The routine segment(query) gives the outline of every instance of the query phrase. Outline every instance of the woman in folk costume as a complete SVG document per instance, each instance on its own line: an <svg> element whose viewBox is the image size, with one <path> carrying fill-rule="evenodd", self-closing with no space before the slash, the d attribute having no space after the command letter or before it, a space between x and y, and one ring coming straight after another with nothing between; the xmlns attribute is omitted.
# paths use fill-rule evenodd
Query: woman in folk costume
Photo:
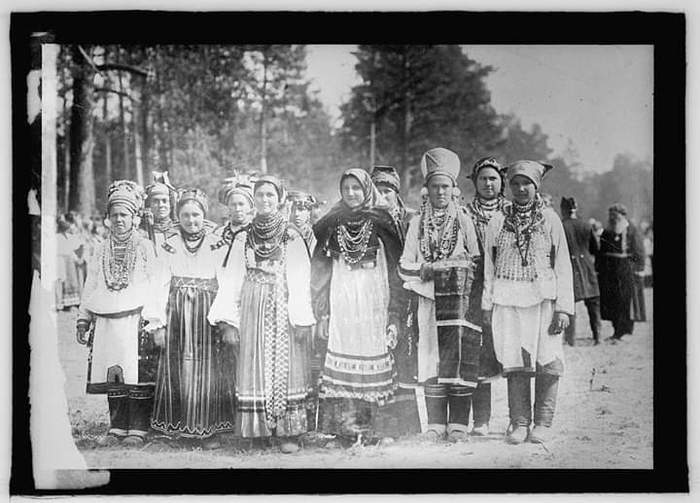
<svg viewBox="0 0 700 503"><path fill-rule="evenodd" d="M377 420L377 428L385 434L393 437L420 432L420 422L415 393L417 385L417 353L418 327L415 321L418 302L418 297L412 291L401 289L402 299L398 330L398 338L396 346L392 352L398 376L399 388L390 403L380 409ZM411 219L418 213L414 210L406 207L400 195L400 176L393 166L379 165L373 167L371 175L372 181L388 203L390 211L401 239L401 248L403 249L406 234Z"/></svg>
<svg viewBox="0 0 700 503"><path fill-rule="evenodd" d="M88 259L87 277L77 322L77 339L80 344L90 344L87 384L87 393L107 394L110 414L110 427L108 435L101 442L106 445L112 445L122 438L126 444L141 445L148 430L152 407L153 379L140 364L139 333L142 319L153 319L154 313L149 311L149 299L154 279L155 257L152 244L137 232L138 218L142 200L141 187L130 181L116 181L109 186L107 211L110 233L106 240L96 244L94 252Z"/></svg>
<svg viewBox="0 0 700 503"><path fill-rule="evenodd" d="M315 322L311 307L310 286L310 262L305 243L297 230L290 225L281 211L285 202L285 190L279 179L270 175L263 175L256 180L254 188L256 215L249 226L235 236L225 268L223 286L209 314L211 324L220 324L222 329L240 343L237 373L238 429L243 438L264 438L275 437L281 439L280 448L284 454L298 451L297 436L308 431L306 407L310 384L309 348L312 326Z"/></svg>
<svg viewBox="0 0 700 503"><path fill-rule="evenodd" d="M84 278L81 269L83 261L83 245L76 234L75 225L65 217L58 217L57 222L57 228L58 232L56 241L58 258L57 263L56 300L56 310L75 309L80 305Z"/></svg>
<svg viewBox="0 0 700 503"><path fill-rule="evenodd" d="M159 279L154 293L156 317L146 329L156 332L157 344L161 347L157 373L153 417L150 426L167 437L182 437L202 440L202 447L212 449L220 446L215 434L233 431L235 423L232 341L223 339L220 333L207 322L207 315L219 288L220 269L226 249L216 246L217 238L210 233L205 232L205 217L208 210L207 196L199 189L187 189L180 192L177 207L179 232L168 238L161 247Z"/></svg>
<svg viewBox="0 0 700 503"><path fill-rule="evenodd" d="M225 179L219 191L218 196L219 202L227 207L229 214L229 218L227 222L215 229L214 234L220 239L219 246L224 246L228 249L231 244L236 233L248 225L253 217L255 209L252 184L246 179L240 176Z"/></svg>
<svg viewBox="0 0 700 503"><path fill-rule="evenodd" d="M508 402L510 414L510 425L506 441L517 444L528 439L536 443L546 442L553 418L559 378L563 373L563 360L562 335L574 310L571 262L562 223L552 208L545 205L538 192L545 172L552 167L537 162L524 160L513 163L507 169L508 182L513 198L513 204L505 209L504 214L493 215L486 232L485 261L485 279L482 303L485 324L491 323L496 355L508 380ZM531 379L535 376L534 429L528 431L532 420Z"/></svg>
<svg viewBox="0 0 700 503"><path fill-rule="evenodd" d="M341 200L313 226L317 244L312 262L312 290L315 316L320 320L327 320L328 344L321 383L321 432L337 435L341 443L366 440L375 441L374 422L378 406L384 405L396 392L397 378L390 351L396 345L401 301L401 284L396 272L401 246L400 238L385 202L365 170L354 168L344 171L340 180Z"/></svg>
<svg viewBox="0 0 700 503"><path fill-rule="evenodd" d="M154 182L146 187L146 196L144 216L144 228L148 238L153 242L157 256L161 254L161 248L163 243L172 235L177 233L179 229L177 225L175 212L176 198L176 189L170 184L167 172L154 172Z"/></svg>
<svg viewBox="0 0 700 503"><path fill-rule="evenodd" d="M503 215L506 207L511 203L504 197L505 180L504 169L494 157L486 157L479 160L474 164L471 175L471 179L476 189L476 194L466 208L474 224L478 240L480 259L477 263L471 298L472 310L475 315L481 312L481 305L484 282L484 268L485 240L486 229L493 216L497 214ZM489 381L500 374L501 368L496 358L493 343L493 336L490 325L482 325L482 348L480 362L480 381L472 396L471 405L473 416L473 422L472 435L483 436L488 434L491 414L491 385Z"/></svg>
<svg viewBox="0 0 700 503"><path fill-rule="evenodd" d="M635 321L646 321L643 291L643 273L645 261L645 251L641 237L635 226L627 218L627 210L624 205L617 203L609 208L609 226L601 233L599 250L596 259L596 266L600 287L601 319L612 321L614 333L608 340L612 343L617 343L625 335L632 334Z"/></svg>
<svg viewBox="0 0 700 503"><path fill-rule="evenodd" d="M597 251L597 242L590 224L579 219L577 215L577 205L574 198L562 197L560 205L563 225L571 258L573 278L574 302L584 301L588 313L594 344L599 344L599 335L601 324L599 287L594 264L594 255ZM570 319L570 323L565 332L565 340L571 347L575 345L576 318L575 313Z"/></svg>
<svg viewBox="0 0 700 503"><path fill-rule="evenodd" d="M311 212L318 204L316 198L309 193L299 190L290 190L288 193L288 202L290 206L290 221L294 224L301 234L306 244L310 256L312 256L316 243L316 239L314 235L311 220Z"/></svg>
<svg viewBox="0 0 700 503"><path fill-rule="evenodd" d="M410 223L400 264L400 275L405 280L404 287L419 294L417 322L419 328L418 351L418 381L424 385L427 413L427 438L434 441L442 440L445 436L452 442L468 440L468 409L471 395L478 382L481 338L478 320L472 320L469 311L469 295L473 276L474 258L479 255L476 233L471 220L455 201L459 194L456 181L460 170L459 158L454 152L443 148L434 148L424 154L421 163L427 194L419 214Z"/></svg>

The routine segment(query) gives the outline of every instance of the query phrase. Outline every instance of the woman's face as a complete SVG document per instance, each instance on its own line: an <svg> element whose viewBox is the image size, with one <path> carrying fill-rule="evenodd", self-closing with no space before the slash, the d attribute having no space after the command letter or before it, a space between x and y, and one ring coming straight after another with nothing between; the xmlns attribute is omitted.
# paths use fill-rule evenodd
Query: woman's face
<svg viewBox="0 0 700 503"><path fill-rule="evenodd" d="M231 222L235 224L241 224L246 223L252 211L252 208L247 198L241 194L233 194L228 201L228 206Z"/></svg>
<svg viewBox="0 0 700 503"><path fill-rule="evenodd" d="M254 197L255 195L255 203L258 214L263 215L269 215L277 212L279 204L279 196L275 187L275 186L269 183L262 183L256 187Z"/></svg>
<svg viewBox="0 0 700 503"><path fill-rule="evenodd" d="M500 192L501 188L501 177L496 169L489 167L485 167L478 171L476 182L476 190L479 196L484 199L489 200L496 198Z"/></svg>
<svg viewBox="0 0 700 503"><path fill-rule="evenodd" d="M181 227L186 233L191 234L197 233L203 229L204 221L204 213L201 207L193 201L189 201L181 206L178 216Z"/></svg>
<svg viewBox="0 0 700 503"><path fill-rule="evenodd" d="M385 184L378 184L377 187L379 191L384 197L387 202L391 208L396 208L398 205L398 195L393 188Z"/></svg>
<svg viewBox="0 0 700 503"><path fill-rule="evenodd" d="M623 217L622 215L615 211L609 211L609 223L611 226L615 226L617 224L622 221Z"/></svg>
<svg viewBox="0 0 700 503"><path fill-rule="evenodd" d="M434 175L429 181L427 186L429 199L431 204L434 208L445 208L448 204L452 194L453 184L452 180L447 175Z"/></svg>
<svg viewBox="0 0 700 503"><path fill-rule="evenodd" d="M150 197L150 208L155 220L158 221L163 220L167 218L170 211L170 200L168 195L164 194L155 194Z"/></svg>
<svg viewBox="0 0 700 503"><path fill-rule="evenodd" d="M292 213L293 219L294 224L298 227L302 227L310 223L310 219L311 213L310 209L305 208L301 206L294 206Z"/></svg>
<svg viewBox="0 0 700 503"><path fill-rule="evenodd" d="M361 183L353 176L348 176L341 181L341 196L346 205L352 209L360 207L364 201L364 193Z"/></svg>
<svg viewBox="0 0 700 503"><path fill-rule="evenodd" d="M121 204L116 204L111 206L109 212L109 218L111 225L112 232L119 236L130 231L133 226L133 213L125 206Z"/></svg>
<svg viewBox="0 0 700 503"><path fill-rule="evenodd" d="M511 193L515 202L519 204L527 204L535 198L536 190L535 184L527 177L520 175L516 175L510 180L509 185Z"/></svg>

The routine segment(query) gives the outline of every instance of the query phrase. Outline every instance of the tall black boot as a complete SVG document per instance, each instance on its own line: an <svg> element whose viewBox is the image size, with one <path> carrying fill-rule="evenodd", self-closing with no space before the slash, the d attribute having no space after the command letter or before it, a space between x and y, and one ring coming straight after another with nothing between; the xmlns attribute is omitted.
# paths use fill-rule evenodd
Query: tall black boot
<svg viewBox="0 0 700 503"><path fill-rule="evenodd" d="M139 386L129 390L129 435L144 438L147 434L150 427L150 423L153 407L153 386Z"/></svg>
<svg viewBox="0 0 700 503"><path fill-rule="evenodd" d="M110 428L108 433L120 437L124 437L128 435L129 425L129 400L126 390L121 389L108 391L108 401L110 417Z"/></svg>
<svg viewBox="0 0 700 503"><path fill-rule="evenodd" d="M468 439L468 416L473 388L457 385L450 385L448 388L448 394L449 416L447 428L448 439L452 441L460 441Z"/></svg>
<svg viewBox="0 0 700 503"><path fill-rule="evenodd" d="M564 340L568 345L573 346L575 345L576 318L575 314L573 316L569 316L569 324L564 333Z"/></svg>
<svg viewBox="0 0 700 503"><path fill-rule="evenodd" d="M425 388L425 396L427 412L428 425L428 429L437 433L438 437L442 437L446 430L448 402L447 391L447 385L437 383L437 378L433 378L426 381Z"/></svg>
<svg viewBox="0 0 700 503"><path fill-rule="evenodd" d="M599 342L599 336L601 328L600 299L599 297L593 297L584 300L588 312L590 325L591 330L594 342L597 345Z"/></svg>
<svg viewBox="0 0 700 503"><path fill-rule="evenodd" d="M541 426L550 427L552 423L556 405L556 401L558 388L559 376L541 373L537 375L535 379L535 390L534 423Z"/></svg>
<svg viewBox="0 0 700 503"><path fill-rule="evenodd" d="M476 388L472 396L473 418L474 427L478 428L483 426L487 426L490 421L491 413L491 384L486 382L482 382Z"/></svg>
<svg viewBox="0 0 700 503"><path fill-rule="evenodd" d="M505 439L510 443L518 444L524 441L527 436L532 414L530 377L527 374L517 373L508 376L508 401L510 420L510 432Z"/></svg>

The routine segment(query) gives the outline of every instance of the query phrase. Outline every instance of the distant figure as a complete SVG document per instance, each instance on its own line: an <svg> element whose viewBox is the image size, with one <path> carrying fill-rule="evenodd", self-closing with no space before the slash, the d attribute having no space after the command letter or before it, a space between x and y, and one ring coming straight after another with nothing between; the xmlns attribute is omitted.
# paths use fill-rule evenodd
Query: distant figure
<svg viewBox="0 0 700 503"><path fill-rule="evenodd" d="M82 273L81 268L82 258L81 254L82 244L75 234L75 225L68 220L73 218L70 214L65 217L61 215L57 220L57 228L58 232L56 244L57 258L56 309L60 310L67 309L76 309L80 303L82 284Z"/></svg>
<svg viewBox="0 0 700 503"><path fill-rule="evenodd" d="M624 335L632 334L635 321L646 321L642 281L645 254L642 241L638 231L627 219L627 210L624 205L617 203L609 208L609 224L600 237L600 248L595 262L600 286L602 319L611 321L615 332L608 340L614 344L621 340Z"/></svg>
<svg viewBox="0 0 700 503"><path fill-rule="evenodd" d="M594 345L598 345L601 324L599 288L594 263L594 255L597 251L597 242L590 224L581 221L577 215L577 204L574 198L562 197L560 205L563 225L566 237L572 264L574 297L575 302L584 301L588 312ZM572 346L575 346L575 313L570 319L570 323L565 332L565 342Z"/></svg>
<svg viewBox="0 0 700 503"><path fill-rule="evenodd" d="M646 256L644 272L644 287L653 287L653 227L649 223L647 227L644 231L643 243Z"/></svg>

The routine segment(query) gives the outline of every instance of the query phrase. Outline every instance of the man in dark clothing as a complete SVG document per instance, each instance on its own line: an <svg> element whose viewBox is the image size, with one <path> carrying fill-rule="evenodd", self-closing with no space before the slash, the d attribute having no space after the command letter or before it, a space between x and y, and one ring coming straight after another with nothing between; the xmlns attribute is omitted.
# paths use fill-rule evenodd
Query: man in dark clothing
<svg viewBox="0 0 700 503"><path fill-rule="evenodd" d="M594 345L599 344L599 335L601 326L600 299L599 287L595 269L593 255L597 250L597 242L590 225L577 218L577 205L574 198L563 197L560 205L563 225L572 263L574 296L575 303L583 300L588 312ZM570 346L575 346L575 315L570 317L570 323L565 333L565 340Z"/></svg>
<svg viewBox="0 0 700 503"><path fill-rule="evenodd" d="M634 321L646 321L642 278L645 260L645 253L641 238L635 226L627 220L627 209L621 204L615 204L609 208L609 224L601 236L599 252L596 258L596 266L600 286L602 319L612 321L614 333L610 341L615 344L624 336L633 332Z"/></svg>

